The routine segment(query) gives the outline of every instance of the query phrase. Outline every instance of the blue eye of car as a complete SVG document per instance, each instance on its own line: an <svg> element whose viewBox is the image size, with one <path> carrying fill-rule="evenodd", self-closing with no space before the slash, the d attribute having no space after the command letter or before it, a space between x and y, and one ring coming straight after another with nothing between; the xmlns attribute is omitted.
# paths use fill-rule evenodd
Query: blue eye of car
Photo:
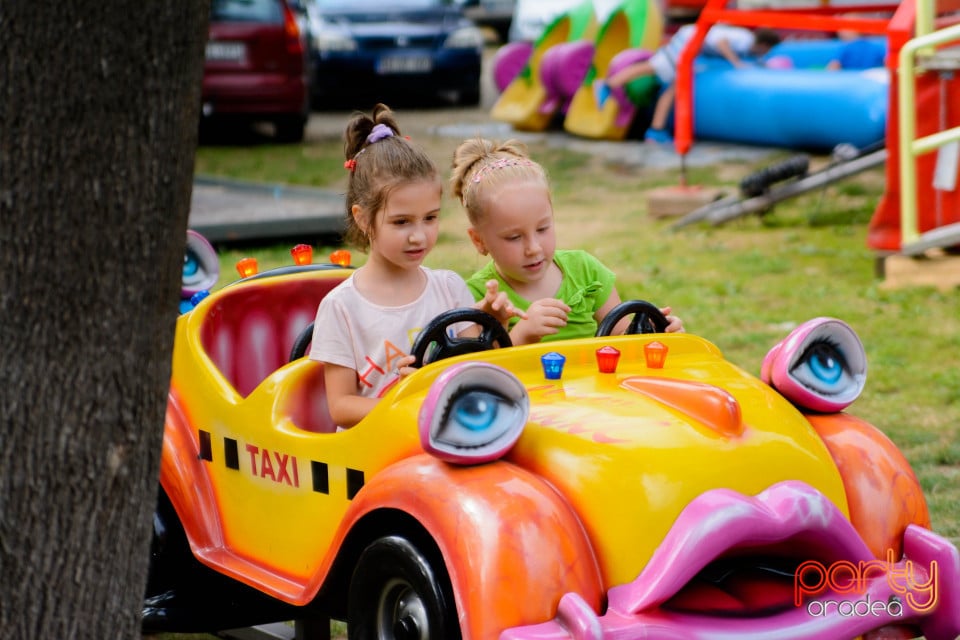
<svg viewBox="0 0 960 640"><path fill-rule="evenodd" d="M520 437L529 416L529 397L525 387L514 374L499 366L477 361L466 361L451 365L435 379L418 415L418 428L422 447L427 453L454 464L480 464L497 460L508 452Z"/></svg>
<svg viewBox="0 0 960 640"><path fill-rule="evenodd" d="M498 438L515 423L520 410L517 404L496 391L478 388L468 388L454 395L448 401L436 430L435 437L439 442L455 448L473 448L485 446Z"/></svg>
<svg viewBox="0 0 960 640"><path fill-rule="evenodd" d="M825 339L821 339L808 346L790 370L791 375L799 382L811 389L820 393L828 395L844 392L852 386L857 384L851 372L844 354L837 344Z"/></svg>
<svg viewBox="0 0 960 640"><path fill-rule="evenodd" d="M199 261L195 256L188 252L184 257L183 272L183 277L190 277L196 274L200 267Z"/></svg>
<svg viewBox="0 0 960 640"><path fill-rule="evenodd" d="M450 416L457 424L471 431L480 431L488 428L496 422L499 405L503 400L496 395L488 392L477 390L468 393L454 400L451 407Z"/></svg>

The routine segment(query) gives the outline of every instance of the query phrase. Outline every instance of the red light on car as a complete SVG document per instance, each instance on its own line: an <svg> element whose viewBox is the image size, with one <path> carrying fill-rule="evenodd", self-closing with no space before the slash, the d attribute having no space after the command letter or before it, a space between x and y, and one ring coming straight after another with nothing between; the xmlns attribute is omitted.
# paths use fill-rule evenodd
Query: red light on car
<svg viewBox="0 0 960 640"><path fill-rule="evenodd" d="M287 41L287 49L289 53L296 55L302 55L304 51L304 47L296 17L291 9L284 2L284 29Z"/></svg>
<svg viewBox="0 0 960 640"><path fill-rule="evenodd" d="M329 258L331 263L344 267L350 266L352 257L349 250L343 249L336 250L331 253Z"/></svg>
<svg viewBox="0 0 960 640"><path fill-rule="evenodd" d="M258 263L256 258L250 257L246 257L239 260L236 264L237 271L243 279L244 278L254 275L258 273Z"/></svg>
<svg viewBox="0 0 960 640"><path fill-rule="evenodd" d="M644 349L647 367L659 369L663 367L667 356L668 348L666 345L658 341L654 341L645 345Z"/></svg>
<svg viewBox="0 0 960 640"><path fill-rule="evenodd" d="M596 350L596 355L599 371L602 373L615 373L620 355L620 351L612 346L605 346Z"/></svg>
<svg viewBox="0 0 960 640"><path fill-rule="evenodd" d="M312 246L305 244L298 244L292 247L290 251L296 265L309 265L312 261L313 253Z"/></svg>

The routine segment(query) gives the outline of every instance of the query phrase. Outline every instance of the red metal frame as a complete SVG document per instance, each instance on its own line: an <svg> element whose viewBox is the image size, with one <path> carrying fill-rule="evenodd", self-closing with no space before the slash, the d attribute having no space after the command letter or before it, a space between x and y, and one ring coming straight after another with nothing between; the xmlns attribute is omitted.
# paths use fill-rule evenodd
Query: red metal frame
<svg viewBox="0 0 960 640"><path fill-rule="evenodd" d="M898 6L894 3L848 6L828 6L775 10L744 10L726 7L730 0L708 0L696 24L695 34L681 53L677 67L675 113L675 149L682 156L689 151L693 138L693 99L692 64L701 47L706 34L710 27L717 23L748 27L764 27L789 30L803 30L832 33L844 29L855 31L862 34L879 35L889 34L889 28L901 14L909 14L909 18L903 17L900 21L913 24L914 0L905 0ZM896 9L893 19L881 18L868 18L849 15L852 11L858 14L880 12L888 13ZM888 64L896 65L896 53L910 35L906 33L902 40L898 40L895 52L892 38Z"/></svg>

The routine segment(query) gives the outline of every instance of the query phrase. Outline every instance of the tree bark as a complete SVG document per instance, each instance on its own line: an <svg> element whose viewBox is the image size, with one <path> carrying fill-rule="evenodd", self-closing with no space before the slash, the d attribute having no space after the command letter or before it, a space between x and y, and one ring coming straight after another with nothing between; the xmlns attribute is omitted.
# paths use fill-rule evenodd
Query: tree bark
<svg viewBox="0 0 960 640"><path fill-rule="evenodd" d="M162 2L4 0L0 15L0 329L0 634L15 639L128 638L139 636L140 613L148 565L152 513L156 499L159 458L192 183L209 0Z"/></svg>

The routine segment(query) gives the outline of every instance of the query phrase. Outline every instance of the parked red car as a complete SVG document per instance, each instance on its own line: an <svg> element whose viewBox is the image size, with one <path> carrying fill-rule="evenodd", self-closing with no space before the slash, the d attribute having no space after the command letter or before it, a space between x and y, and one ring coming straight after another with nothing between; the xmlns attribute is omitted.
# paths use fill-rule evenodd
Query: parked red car
<svg viewBox="0 0 960 640"><path fill-rule="evenodd" d="M249 122L264 121L274 123L277 140L284 142L301 142L309 113L309 79L307 43L293 10L286 0L212 0L210 21L202 88L202 122L229 120Z"/></svg>

